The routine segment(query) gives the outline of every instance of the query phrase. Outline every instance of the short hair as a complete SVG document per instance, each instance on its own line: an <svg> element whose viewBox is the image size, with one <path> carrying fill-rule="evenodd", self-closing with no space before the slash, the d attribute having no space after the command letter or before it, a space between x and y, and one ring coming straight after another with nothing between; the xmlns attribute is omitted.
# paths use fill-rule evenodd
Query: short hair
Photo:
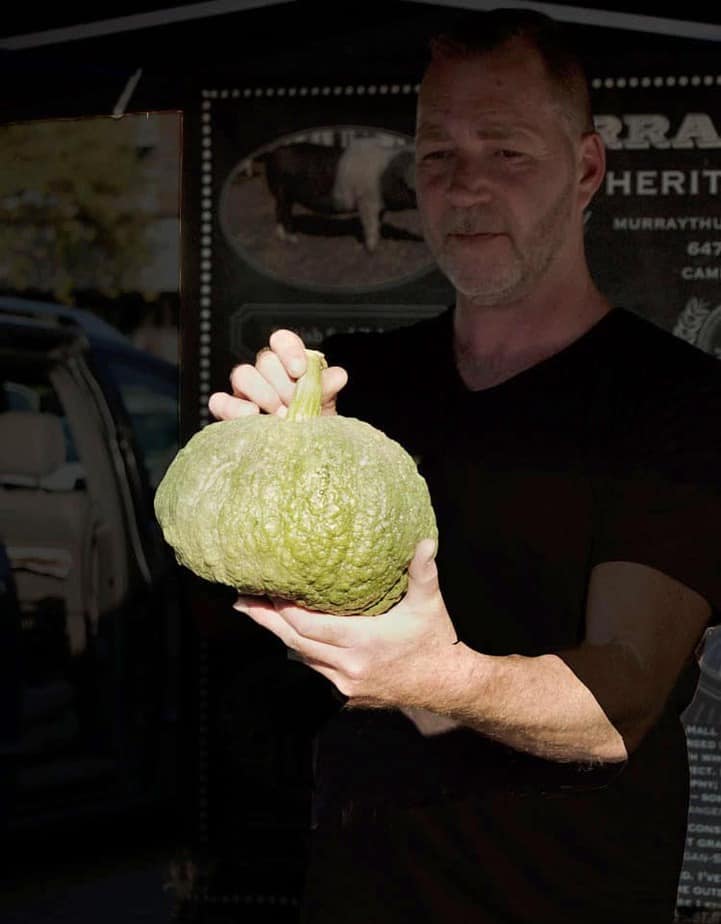
<svg viewBox="0 0 721 924"><path fill-rule="evenodd" d="M448 28L435 34L430 41L431 61L453 58L464 58L480 56L496 50L517 38L527 42L539 53L551 83L561 99L564 113L583 132L594 131L588 79L584 67L565 25L545 14L529 9L497 8L486 12L465 11L457 15Z"/></svg>

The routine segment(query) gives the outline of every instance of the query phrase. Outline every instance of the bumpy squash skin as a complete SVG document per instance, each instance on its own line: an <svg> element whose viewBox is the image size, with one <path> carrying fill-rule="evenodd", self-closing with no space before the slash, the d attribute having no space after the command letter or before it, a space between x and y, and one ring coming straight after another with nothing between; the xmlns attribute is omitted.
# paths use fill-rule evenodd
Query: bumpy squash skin
<svg viewBox="0 0 721 924"><path fill-rule="evenodd" d="M171 464L155 494L155 511L167 542L174 548L179 562L203 578L235 587L240 593L277 596L311 609L339 615L383 613L400 600L408 587L407 568L418 540L429 537L437 540L437 527L425 481L418 472L414 461L399 444L365 422L337 415L298 421L283 420L273 415L259 415L210 424L192 437Z"/></svg>

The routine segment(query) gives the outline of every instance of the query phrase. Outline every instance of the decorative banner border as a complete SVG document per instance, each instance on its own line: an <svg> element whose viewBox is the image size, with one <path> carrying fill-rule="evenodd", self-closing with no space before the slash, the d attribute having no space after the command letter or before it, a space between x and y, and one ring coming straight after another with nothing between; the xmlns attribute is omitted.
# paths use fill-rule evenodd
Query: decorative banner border
<svg viewBox="0 0 721 924"><path fill-rule="evenodd" d="M243 333L241 321L248 327L262 326L262 313L271 310L278 321L293 327L293 311L301 307L322 323L334 321L347 329L356 314L356 322L362 326L363 309L394 324L408 314L408 300L390 283L379 298L379 289L362 292L335 292L325 299L322 291L293 291L266 280L272 302L261 285L261 296L243 293L243 318L232 315L234 308L222 293L228 274L223 268L231 264L235 273L244 261L230 258L220 219L220 196L228 170L228 150L235 142L224 137L218 142L218 109L237 103L240 119L243 105L259 101L270 106L286 99L320 110L329 101L382 100L384 112L393 104L403 106L418 93L418 85L408 82L371 83L203 90L200 115L199 246L196 257L198 309L192 321L197 347L197 421L200 428L211 422L206 403L213 389L225 386L220 377L238 355ZM239 862L235 845L217 841L217 813L229 810L218 779L224 777L219 768L227 753L218 737L218 704L228 697L228 646L201 632L198 638L198 694L197 833L200 851L196 899L208 908L241 907L277 915L279 920L295 920L300 897L296 871L291 863L273 856L278 871L273 882L260 869L258 875L235 876L231 867ZM430 303L411 305L414 316L438 312L447 302L430 288ZM274 671L272 664L261 652L248 672ZM232 158L239 164L254 148L239 142ZM227 851L230 857L222 872L217 874L218 855ZM218 159L225 152L225 173L218 170ZM392 133L394 120L389 116L383 124ZM244 822L242 805L236 821L242 827ZM309 117L312 125L324 121ZM250 276L253 270L241 267Z"/></svg>
<svg viewBox="0 0 721 924"><path fill-rule="evenodd" d="M643 76L595 78L591 79L591 89L596 90L603 88L608 89L679 87L693 87L721 85L721 75L706 74L702 75L695 74L691 76L684 75L676 76Z"/></svg>

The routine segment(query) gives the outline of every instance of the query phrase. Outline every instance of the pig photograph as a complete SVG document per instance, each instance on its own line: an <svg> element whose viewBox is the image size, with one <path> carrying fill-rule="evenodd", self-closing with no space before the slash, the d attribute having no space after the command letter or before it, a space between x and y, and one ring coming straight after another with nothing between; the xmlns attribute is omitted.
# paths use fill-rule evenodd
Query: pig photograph
<svg viewBox="0 0 721 924"><path fill-rule="evenodd" d="M422 238L415 193L415 159L412 139L399 133L358 126L332 126L312 129L275 139L239 161L228 175L221 193L219 209L224 236L236 254L260 271L290 283L313 288L351 290L395 285L432 269L433 264Z"/></svg>

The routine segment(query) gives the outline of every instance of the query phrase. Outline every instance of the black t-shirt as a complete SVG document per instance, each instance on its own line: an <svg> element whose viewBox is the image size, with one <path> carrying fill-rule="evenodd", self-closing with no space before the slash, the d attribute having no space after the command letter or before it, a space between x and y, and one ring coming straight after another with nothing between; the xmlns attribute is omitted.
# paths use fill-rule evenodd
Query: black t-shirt
<svg viewBox="0 0 721 924"><path fill-rule="evenodd" d="M657 568L699 592L712 604L715 620L721 608L721 370L717 361L627 311L616 308L567 348L496 386L473 393L464 387L453 362L452 312L394 332L331 338L323 347L329 362L347 368L350 382L339 399L339 412L369 421L403 444L416 458L428 483L439 526L438 563L442 594L461 640L484 653L534 655L576 646L583 640L586 596L591 568L602 561L629 560ZM688 799L688 767L680 714L693 694L698 670L691 660L669 700L666 711L622 769L555 763L501 746L466 728L426 738L397 710L341 710L323 729L316 744L315 847L310 869L305 921L317 922L529 922L663 922L672 918L683 847Z"/></svg>

